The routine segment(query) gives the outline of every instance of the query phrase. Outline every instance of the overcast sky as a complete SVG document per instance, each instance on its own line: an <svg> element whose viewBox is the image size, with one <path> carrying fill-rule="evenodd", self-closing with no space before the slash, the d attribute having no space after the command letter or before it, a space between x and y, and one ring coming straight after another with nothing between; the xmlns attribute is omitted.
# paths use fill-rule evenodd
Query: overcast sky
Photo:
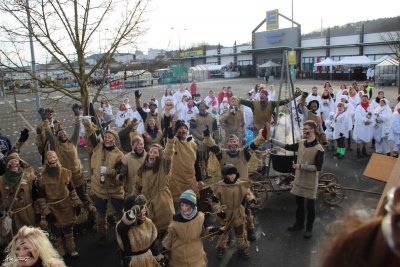
<svg viewBox="0 0 400 267"><path fill-rule="evenodd" d="M225 0L204 0L200 1L182 0L153 0L154 11L152 11L149 23L150 29L139 48L146 53L148 48L177 49L179 41L178 30L171 30L171 26L180 30L180 40L181 48L186 48L204 41L210 44L220 44L226 46L232 46L236 40L237 44L251 41L251 32L265 17L268 10L278 9L280 13L290 18L292 14L292 0L271 1L247 0L243 1ZM366 1L354 0L293 0L294 10L293 19L302 25L302 34L321 29L321 19L324 28L329 26L342 25L350 22L387 17L400 16L400 2L396 0L370 0ZM280 18L280 24L281 28L291 27L291 24ZM265 30L265 25L261 28Z"/></svg>
<svg viewBox="0 0 400 267"><path fill-rule="evenodd" d="M137 47L126 48L118 51L134 53L138 49L147 54L148 48L171 50L177 50L180 42L181 49L187 49L194 45L205 42L211 45L215 45L219 43L224 46L232 46L235 41L239 44L251 42L251 32L266 17L266 11L278 9L280 13L290 18L292 14L292 0L263 0L246 0L242 1L226 0L203 0L199 1L187 0L152 0L147 15L148 20L147 25L149 29L146 35L142 37ZM293 0L294 8L294 20L302 25L302 34L321 29L321 19L323 28L338 25L342 25L347 23L380 18L400 16L400 7L399 0L369 0L365 1L355 0ZM106 31L113 28L112 22L108 20L101 24L101 42L99 42L99 33L94 35L87 53L97 53L102 45L102 52L106 44ZM45 63L50 59L48 54L35 42L36 63ZM279 22L281 28L291 27L291 23L280 17ZM27 42L23 53L28 61L30 61L29 46ZM259 31L267 30L265 23ZM1 23L7 18L0 18Z"/></svg>

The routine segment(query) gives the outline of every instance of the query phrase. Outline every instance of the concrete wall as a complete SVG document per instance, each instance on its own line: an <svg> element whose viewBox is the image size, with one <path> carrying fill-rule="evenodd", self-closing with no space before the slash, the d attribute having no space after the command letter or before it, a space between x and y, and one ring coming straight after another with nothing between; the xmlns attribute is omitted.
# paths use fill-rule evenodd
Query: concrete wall
<svg viewBox="0 0 400 267"><path fill-rule="evenodd" d="M317 47L321 46L326 45L326 38L324 37L320 38L315 38L305 39L301 40L301 46L304 47Z"/></svg>
<svg viewBox="0 0 400 267"><path fill-rule="evenodd" d="M357 47L349 47L345 48L331 48L330 51L330 56L358 56L359 54L359 48Z"/></svg>

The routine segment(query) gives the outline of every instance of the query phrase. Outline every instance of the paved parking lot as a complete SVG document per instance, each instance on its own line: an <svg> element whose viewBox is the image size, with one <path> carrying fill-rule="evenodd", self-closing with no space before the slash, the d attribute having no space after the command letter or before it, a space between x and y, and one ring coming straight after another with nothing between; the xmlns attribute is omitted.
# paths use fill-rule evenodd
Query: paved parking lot
<svg viewBox="0 0 400 267"><path fill-rule="evenodd" d="M310 240L306 240L302 237L302 233L288 233L285 228L294 221L295 207L293 196L289 193L270 194L269 201L264 210L255 212L257 241L252 244L249 250L252 257L246 262L234 254L235 246L228 249L226 256L221 262L216 259L215 240L211 243L205 242L205 249L209 258L209 266L293 266L307 267L319 265L324 246L329 243L331 231L331 223L344 216L348 212L355 212L367 217L372 215L380 196L372 194L347 190L345 199L339 206L326 206L319 197L317 204L317 217L314 230L314 237ZM25 127L31 129L31 134L20 156L37 169L41 169L39 156L36 151L35 140L35 130L37 122L34 94L17 94L17 101L18 108L22 112L15 112L13 99L12 95L7 95L7 99L0 98L0 111L2 115L0 121L1 133L9 136L14 143L17 139L21 130ZM385 184L365 178L362 174L369 160L356 158L354 153L347 153L345 159L339 161L332 156L332 152L326 152L324 160L324 172L332 172L337 176L341 185L348 188L353 188L381 192ZM117 266L118 262L115 253L116 243L114 229L110 228L108 242L104 248L95 247L96 236L93 232L81 233L75 238L81 258L76 261L67 260L68 266L88 266L87 262L91 262L90 266ZM244 79L217 79L205 81L198 81L199 92L204 97L211 88L217 93L221 90L222 86L232 86L235 95L243 96L257 83L263 83L263 79L251 78ZM55 111L54 118L61 120L68 134L72 134L74 118L70 102L64 99L59 101L59 94L52 94L50 98L42 98L41 102L43 107L53 107ZM115 115L117 104L122 98L121 93L126 93L134 108L134 90L130 89L112 93L104 91L105 96L112 101ZM166 85L155 85L151 87L140 88L143 100L149 100L150 94L155 93L159 102L166 89ZM295 85L310 92L312 86L316 85L322 90L323 81L303 80L298 80ZM397 87L374 87L374 93L383 88L393 107L396 104L394 100L397 95ZM85 148L77 148L87 174L87 157ZM335 81L331 83L337 92L342 81ZM275 87L279 88L279 81L275 81ZM173 88L177 89L178 85L174 83Z"/></svg>

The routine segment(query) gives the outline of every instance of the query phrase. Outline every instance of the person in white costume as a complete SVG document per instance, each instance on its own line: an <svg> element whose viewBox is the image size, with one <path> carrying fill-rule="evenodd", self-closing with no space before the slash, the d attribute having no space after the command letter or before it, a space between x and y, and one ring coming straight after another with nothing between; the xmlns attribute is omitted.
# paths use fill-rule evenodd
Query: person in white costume
<svg viewBox="0 0 400 267"><path fill-rule="evenodd" d="M331 145L332 149L334 149L334 142L333 133L336 122L335 121L335 113L330 111L329 116L325 121L325 128L326 126L325 134L330 143L329 145L326 146L327 150L331 150L329 146Z"/></svg>
<svg viewBox="0 0 400 267"><path fill-rule="evenodd" d="M374 111L368 100L368 95L363 93L361 104L356 108L355 117L355 126L353 135L353 139L356 140L357 146L357 157L369 156L366 149L366 143L370 142L373 136L374 130Z"/></svg>
<svg viewBox="0 0 400 267"><path fill-rule="evenodd" d="M374 115L376 116L375 125L374 137L375 141L375 153L385 154L391 156L389 143L388 140L390 132L392 116L392 112L388 104L388 100L383 97L380 101L380 106L374 110Z"/></svg>
<svg viewBox="0 0 400 267"><path fill-rule="evenodd" d="M137 131L141 134L143 134L145 130L144 128L144 124L143 120L138 111L136 111L132 113L132 117L130 118L134 119L136 118L139 123L137 129Z"/></svg>
<svg viewBox="0 0 400 267"><path fill-rule="evenodd" d="M389 140L392 140L394 142L393 151L393 157L399 158L398 157L399 153L398 155L400 144L400 107L396 109L395 109L391 119L391 128L390 133Z"/></svg>
<svg viewBox="0 0 400 267"><path fill-rule="evenodd" d="M312 89L312 92L306 99L307 104L314 100L317 100L319 104L318 109L316 111L316 115L320 116L321 115L322 107L321 98L318 94L318 90L317 87L314 86Z"/></svg>
<svg viewBox="0 0 400 267"><path fill-rule="evenodd" d="M276 92L274 86L275 85L270 85L267 91L268 91L268 101L273 101L275 100Z"/></svg>
<svg viewBox="0 0 400 267"><path fill-rule="evenodd" d="M337 144L337 152L333 154L335 156L339 158L337 159L343 159L345 154L346 147L345 142L346 144L346 138L348 138L349 134L349 117L346 111L345 107L345 103L341 102L339 102L337 108L337 112L335 116L335 124L333 134L333 139L335 139Z"/></svg>
<svg viewBox="0 0 400 267"><path fill-rule="evenodd" d="M323 120L323 126L325 130L326 125L325 121L329 118L331 112L334 112L335 108L334 107L334 101L331 96L330 97L329 91L324 89L323 93L321 95L321 116Z"/></svg>
<svg viewBox="0 0 400 267"><path fill-rule="evenodd" d="M187 123L188 130L189 128L190 130L190 123L191 119L195 117L195 115L199 113L199 111L197 107L194 104L193 100L190 97L187 102L187 105L183 107L181 112L181 116L179 119Z"/></svg>
<svg viewBox="0 0 400 267"><path fill-rule="evenodd" d="M173 95L172 92L171 85L167 85L167 90L166 88L165 93L162 97L161 102L161 106L163 110L165 105L165 104L167 100L171 100L174 104L174 108L170 110L170 116L174 116L176 112L176 108L175 108L177 101L176 103L176 99Z"/></svg>

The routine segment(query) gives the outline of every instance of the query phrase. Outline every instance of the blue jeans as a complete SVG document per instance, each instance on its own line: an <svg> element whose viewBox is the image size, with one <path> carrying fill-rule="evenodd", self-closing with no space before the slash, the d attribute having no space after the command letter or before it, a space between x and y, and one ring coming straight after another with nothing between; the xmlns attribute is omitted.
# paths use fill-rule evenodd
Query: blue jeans
<svg viewBox="0 0 400 267"><path fill-rule="evenodd" d="M107 211L107 209L108 199L99 198L95 195L93 195L94 199L94 204L99 214L105 216ZM111 203L116 213L116 215L119 219L122 215L123 211L123 205L124 201L123 199L119 199L111 198Z"/></svg>

